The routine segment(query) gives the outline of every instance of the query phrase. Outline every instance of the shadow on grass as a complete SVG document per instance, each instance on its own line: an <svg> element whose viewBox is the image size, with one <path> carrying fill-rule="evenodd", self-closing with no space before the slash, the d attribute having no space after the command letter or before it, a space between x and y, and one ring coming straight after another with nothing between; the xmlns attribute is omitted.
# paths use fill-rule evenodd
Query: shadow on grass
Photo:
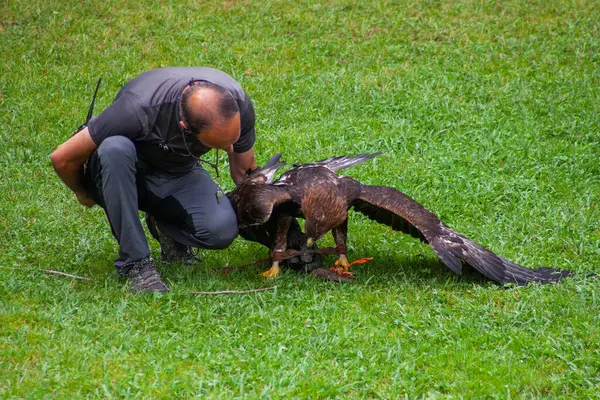
<svg viewBox="0 0 600 400"><path fill-rule="evenodd" d="M404 256L379 256L369 263L356 266L353 270L359 281L377 284L385 283L404 284L419 286L426 285L445 285L450 282L457 285L465 284L470 286L472 283L484 285L490 281L468 266L463 266L463 275L457 275L445 267L443 263L435 257L428 257L421 255L408 255Z"/></svg>
<svg viewBox="0 0 600 400"><path fill-rule="evenodd" d="M373 261L351 267L357 280L351 285L380 286L444 286L448 284L469 286L473 284L486 285L489 281L480 274L466 266L462 275L457 275L447 269L437 258L421 256L377 256ZM338 285L337 283L323 281L308 274L283 268L281 277L269 282L259 274L269 267L268 261L254 265L241 267L237 266L227 267L212 266L206 263L192 267L179 264L163 265L161 270L171 281L193 286L246 286L251 285L264 286L265 282L282 283L290 281L307 280L329 284ZM327 256L321 261L320 268L326 268L334 265L335 257ZM262 254L257 256L255 260L263 259ZM251 259L237 264L251 263Z"/></svg>

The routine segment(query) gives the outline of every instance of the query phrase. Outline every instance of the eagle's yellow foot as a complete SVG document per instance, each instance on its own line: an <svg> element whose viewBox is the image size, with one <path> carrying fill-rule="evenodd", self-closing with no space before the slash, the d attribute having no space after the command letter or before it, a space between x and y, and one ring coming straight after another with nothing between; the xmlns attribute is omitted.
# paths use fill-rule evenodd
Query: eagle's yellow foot
<svg viewBox="0 0 600 400"><path fill-rule="evenodd" d="M280 272L279 261L274 261L272 264L271 268L263 273L261 275L268 278L275 278L280 275Z"/></svg>
<svg viewBox="0 0 600 400"><path fill-rule="evenodd" d="M335 271L338 275L343 276L352 276L353 274L349 270L350 265L351 265L348 261L347 257L344 255L340 255L338 259L338 260L335 261L334 266L330 268L330 270Z"/></svg>
<svg viewBox="0 0 600 400"><path fill-rule="evenodd" d="M362 264L372 260L374 258L363 258L356 260L352 262L348 262L348 261L345 255L340 255L338 260L336 260L335 265L329 269L337 272L341 276L351 276L354 274L349 271L349 267L356 264Z"/></svg>

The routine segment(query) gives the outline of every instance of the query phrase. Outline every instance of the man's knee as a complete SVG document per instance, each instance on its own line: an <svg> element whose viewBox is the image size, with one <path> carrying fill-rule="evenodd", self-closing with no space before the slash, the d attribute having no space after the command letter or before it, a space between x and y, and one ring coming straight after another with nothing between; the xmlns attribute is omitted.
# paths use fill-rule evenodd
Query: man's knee
<svg viewBox="0 0 600 400"><path fill-rule="evenodd" d="M128 165L135 166L137 159L137 155L135 145L129 138L122 136L114 136L106 139L101 143L97 150L97 152L103 167L110 165L121 165L119 166Z"/></svg>
<svg viewBox="0 0 600 400"><path fill-rule="evenodd" d="M212 249L224 249L230 246L236 237L237 237L238 231L237 221L233 213L222 213L205 220L201 230L194 235L199 240L203 242L205 247Z"/></svg>

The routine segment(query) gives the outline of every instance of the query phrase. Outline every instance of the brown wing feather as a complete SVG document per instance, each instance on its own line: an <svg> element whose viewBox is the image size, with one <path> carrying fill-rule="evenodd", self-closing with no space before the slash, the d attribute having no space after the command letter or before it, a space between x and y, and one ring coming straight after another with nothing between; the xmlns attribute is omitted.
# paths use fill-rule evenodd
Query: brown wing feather
<svg viewBox="0 0 600 400"><path fill-rule="evenodd" d="M255 226L267 222L271 216L275 207L291 200L291 196L284 188L271 185L260 184L256 185L246 185L235 189L229 196L231 202L236 212L239 227Z"/></svg>
<svg viewBox="0 0 600 400"><path fill-rule="evenodd" d="M462 271L462 262L465 262L490 279L499 283L510 283L525 284L529 282L536 282L545 283L557 281L571 274L567 271L554 270L550 268L528 269L503 258L486 249L445 225L430 211L403 193L389 187L361 185L361 193L353 203L355 210L360 212L372 219L398 230L419 238L429 244L447 267L459 275Z"/></svg>

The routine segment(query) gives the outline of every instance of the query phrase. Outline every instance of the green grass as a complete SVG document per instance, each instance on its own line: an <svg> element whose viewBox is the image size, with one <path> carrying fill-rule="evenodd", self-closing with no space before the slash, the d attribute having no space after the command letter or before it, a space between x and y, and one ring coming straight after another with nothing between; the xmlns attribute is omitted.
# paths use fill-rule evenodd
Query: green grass
<svg viewBox="0 0 600 400"><path fill-rule="evenodd" d="M95 2L55 1L0 2L0 398L140 397L293 398L355 397L600 398L600 280L583 277L600 269L599 192L600 9L595 1L332 1L320 3L312 1ZM243 264L266 256L266 249L238 240L226 251L203 252L204 265L192 270L176 265L160 268L174 289L166 296L130 295L111 267L117 250L102 210L81 208L54 174L47 155L83 121L97 76L103 76L96 111L106 108L123 82L150 68L174 65L207 65L223 69L241 82L254 101L257 114L257 152L260 163L281 150L288 162L307 162L335 155L382 151L383 156L346 172L365 183L394 186L418 200L454 228L505 257L530 267L546 265L574 271L578 277L559 285L503 289L470 274L455 276L443 267L428 246L353 214L350 223L350 258L373 256L376 260L355 268L358 281L355 285L334 285L289 272L276 281L265 281L251 268L224 276L211 270L215 266ZM276 291L240 296L190 296L191 290L249 289L276 285ZM42 274L45 267L94 278L88 283Z"/></svg>

